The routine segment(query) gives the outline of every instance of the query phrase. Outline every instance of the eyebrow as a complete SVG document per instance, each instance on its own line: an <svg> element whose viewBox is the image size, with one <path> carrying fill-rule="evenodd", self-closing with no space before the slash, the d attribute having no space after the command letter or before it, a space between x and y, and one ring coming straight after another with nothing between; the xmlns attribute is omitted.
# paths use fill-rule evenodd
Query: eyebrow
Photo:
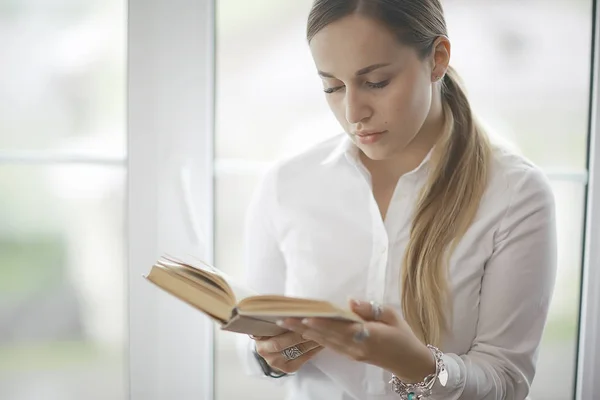
<svg viewBox="0 0 600 400"><path fill-rule="evenodd" d="M355 75L358 76L364 75L369 73L377 69L391 65L390 63L378 63L380 64L375 64L361 69L356 72ZM330 78L336 78L330 73L324 72L319 70L318 73L321 77Z"/></svg>

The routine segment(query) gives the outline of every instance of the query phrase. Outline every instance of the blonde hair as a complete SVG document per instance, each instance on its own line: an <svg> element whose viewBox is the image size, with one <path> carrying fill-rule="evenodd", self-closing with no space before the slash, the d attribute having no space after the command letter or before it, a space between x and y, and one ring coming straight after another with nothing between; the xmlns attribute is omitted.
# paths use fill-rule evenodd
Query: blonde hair
<svg viewBox="0 0 600 400"><path fill-rule="evenodd" d="M478 210L480 201L486 189L491 155L491 146L482 128L474 120L469 102L455 71L449 67L441 86L441 94L446 124L443 135L438 141L430 162L433 166L418 201L412 223L409 242L405 254L401 276L402 298L402 309L407 323L423 343L441 346L442 334L448 328L452 309L447 276L450 256L456 245L469 228ZM359 13L373 18L389 27L401 42L415 48L422 59L432 54L435 39L441 36L448 36L440 0L315 0L309 15L307 30L308 40L328 24L353 13Z"/></svg>
<svg viewBox="0 0 600 400"><path fill-rule="evenodd" d="M451 309L445 305L451 303L447 282L447 273L451 254L458 242L469 228L478 210L480 201L487 186L491 147L486 135L478 124L474 121L468 101L454 70L450 68L443 81L442 95L446 125L443 135L439 140L431 160L433 167L419 199L413 219L409 241L403 262L402 275L402 309L407 322L424 343L440 345L443 330L448 328Z"/></svg>

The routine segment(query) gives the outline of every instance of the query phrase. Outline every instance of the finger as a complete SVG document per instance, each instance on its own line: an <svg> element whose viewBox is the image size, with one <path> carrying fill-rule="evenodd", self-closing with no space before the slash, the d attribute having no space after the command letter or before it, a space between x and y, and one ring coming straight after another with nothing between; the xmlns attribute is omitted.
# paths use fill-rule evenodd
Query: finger
<svg viewBox="0 0 600 400"><path fill-rule="evenodd" d="M300 355L295 359L290 360L284 355L284 351L280 352L273 353L269 353L265 354L263 358L268 361L270 365L280 365L294 361L298 359L304 359L304 356L309 353L316 349L324 347L320 345L320 344L310 340L306 342L294 346L300 350Z"/></svg>
<svg viewBox="0 0 600 400"><path fill-rule="evenodd" d="M367 337L360 338L361 334L366 331L368 335L379 326L383 327L385 325L371 322L365 324L321 318L311 318L300 321L296 319L285 320L286 327L291 330L301 333L302 337L315 341L326 347L335 347L339 348L350 347L363 342Z"/></svg>
<svg viewBox="0 0 600 400"><path fill-rule="evenodd" d="M352 330L352 326L356 323L345 321L340 321L328 318L307 318L303 319L295 318L288 318L280 322L280 326L284 327L290 331L298 333L304 337L305 332L310 331L317 331L328 336L334 336L341 340L347 336Z"/></svg>
<svg viewBox="0 0 600 400"><path fill-rule="evenodd" d="M302 319L294 318L286 318L286 319L278 321L277 324L282 327L291 331L292 332L294 332L302 337L303 333L309 328L302 323Z"/></svg>
<svg viewBox="0 0 600 400"><path fill-rule="evenodd" d="M310 329L307 329L303 335L308 339L317 343L325 347L332 347L333 345L342 346L346 343L346 345L350 343L350 341L336 335L329 334Z"/></svg>
<svg viewBox="0 0 600 400"><path fill-rule="evenodd" d="M325 318L308 318L303 320L302 321L303 325L310 329L327 336L334 336L339 339L347 339L351 337L359 324L354 322L342 321Z"/></svg>
<svg viewBox="0 0 600 400"><path fill-rule="evenodd" d="M325 334L312 330L307 331L305 334L306 337L319 343L323 346L341 354L345 355L357 361L367 361L367 348L363 342L363 340L359 342L354 339L358 332L362 331L363 327L357 323L353 328L352 334L348 335L347 337L341 338L329 334Z"/></svg>
<svg viewBox="0 0 600 400"><path fill-rule="evenodd" d="M308 351L301 356L293 360L286 360L283 355L277 356L270 356L269 358L265 358L271 367L283 372L288 373L293 373L299 370L301 366L318 354L319 352L323 350L323 346L317 346Z"/></svg>
<svg viewBox="0 0 600 400"><path fill-rule="evenodd" d="M321 347L322 347L320 344L312 340L308 340L307 342L301 343L295 346L304 354L305 354L316 348Z"/></svg>
<svg viewBox="0 0 600 400"><path fill-rule="evenodd" d="M249 335L250 338L254 340L264 340L269 338L270 337L263 336L259 336Z"/></svg>
<svg viewBox="0 0 600 400"><path fill-rule="evenodd" d="M347 348L359 345L369 337L358 338L360 334L366 331L368 336L370 333L370 329L366 326L370 324L351 323L346 325L342 329L335 331L324 329L314 328L307 327L302 334L304 338L312 340L326 347Z"/></svg>
<svg viewBox="0 0 600 400"><path fill-rule="evenodd" d="M375 311L373 305L369 302L362 301L358 300L350 300L350 306L353 311L364 319L368 321L375 321ZM396 313L391 307L381 305L381 313L379 317L376 321L395 326L398 322L398 318Z"/></svg>
<svg viewBox="0 0 600 400"><path fill-rule="evenodd" d="M260 354L269 364L274 363L280 366L282 362L290 362L296 360L288 360L283 353L285 350L281 352ZM298 358L302 357L306 354L317 348L323 347L320 344L309 340L309 341L295 345L300 352L301 355Z"/></svg>
<svg viewBox="0 0 600 400"><path fill-rule="evenodd" d="M292 331L301 334L303 338L313 340L324 346L329 347L333 342L340 346L347 346L352 344L354 335L363 326L353 322L348 322L336 321L331 319L317 318L305 319L303 320L291 318L283 321L283 326Z"/></svg>
<svg viewBox="0 0 600 400"><path fill-rule="evenodd" d="M306 353L312 350L313 349L321 346L320 344L314 341L308 339L307 338L305 342L290 346L291 347L295 347L299 349L302 354ZM282 355L283 353L287 348L281 351L277 352L272 352L266 354L269 356L274 354L277 355Z"/></svg>
<svg viewBox="0 0 600 400"><path fill-rule="evenodd" d="M262 355L268 353L279 353L285 349L290 347L296 345L303 343L308 340L303 338L300 334L292 331L265 340L257 341L256 344L257 352Z"/></svg>

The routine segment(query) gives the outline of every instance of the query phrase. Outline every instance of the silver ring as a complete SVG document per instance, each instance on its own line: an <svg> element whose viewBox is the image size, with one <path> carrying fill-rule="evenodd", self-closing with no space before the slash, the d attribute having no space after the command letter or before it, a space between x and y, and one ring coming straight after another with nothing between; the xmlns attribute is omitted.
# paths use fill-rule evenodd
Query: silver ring
<svg viewBox="0 0 600 400"><path fill-rule="evenodd" d="M354 342L360 343L362 342L370 336L368 329L362 323L361 328L361 329L354 334L353 338Z"/></svg>
<svg viewBox="0 0 600 400"><path fill-rule="evenodd" d="M290 347L283 350L282 354L286 360L290 361L295 359L301 356L304 353L298 348L299 347L295 345Z"/></svg>
<svg viewBox="0 0 600 400"><path fill-rule="evenodd" d="M373 317L372 317L374 321L378 321L380 319L383 312L383 307L378 303L374 301L371 301L370 304L371 304Z"/></svg>

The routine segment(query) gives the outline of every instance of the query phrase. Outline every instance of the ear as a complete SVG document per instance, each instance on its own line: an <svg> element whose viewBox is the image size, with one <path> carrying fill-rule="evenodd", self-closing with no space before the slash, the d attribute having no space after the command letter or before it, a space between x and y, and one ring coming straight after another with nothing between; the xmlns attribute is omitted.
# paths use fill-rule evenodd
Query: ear
<svg viewBox="0 0 600 400"><path fill-rule="evenodd" d="M434 82L442 79L446 73L449 65L451 52L451 44L449 40L446 36L441 36L434 40L431 63L432 61L432 69L431 76L432 82Z"/></svg>

